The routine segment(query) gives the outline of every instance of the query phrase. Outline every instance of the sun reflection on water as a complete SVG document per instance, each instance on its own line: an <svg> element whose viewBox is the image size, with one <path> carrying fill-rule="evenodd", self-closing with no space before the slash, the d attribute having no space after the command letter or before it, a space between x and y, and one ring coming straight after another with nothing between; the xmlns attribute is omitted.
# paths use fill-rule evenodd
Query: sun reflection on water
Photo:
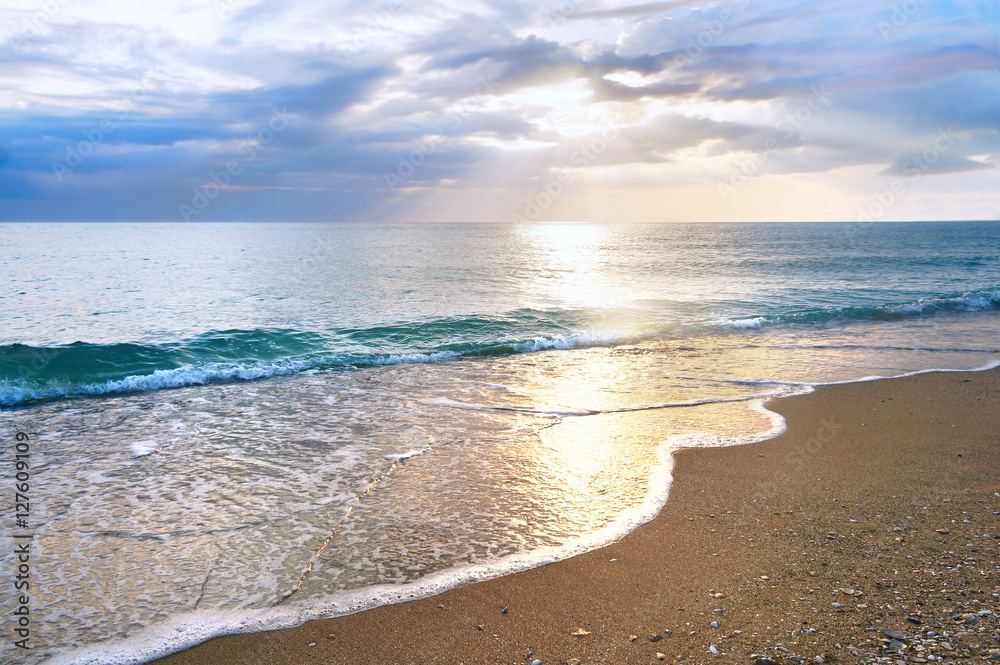
<svg viewBox="0 0 1000 665"><path fill-rule="evenodd" d="M534 268L530 278L524 282L523 288L539 308L553 307L579 310L588 317L594 331L632 332L638 325L627 313L629 306L638 296L626 282L617 275L618 266L613 263L606 249L612 244L616 228L610 225L573 223L538 223L518 227L519 236Z"/></svg>

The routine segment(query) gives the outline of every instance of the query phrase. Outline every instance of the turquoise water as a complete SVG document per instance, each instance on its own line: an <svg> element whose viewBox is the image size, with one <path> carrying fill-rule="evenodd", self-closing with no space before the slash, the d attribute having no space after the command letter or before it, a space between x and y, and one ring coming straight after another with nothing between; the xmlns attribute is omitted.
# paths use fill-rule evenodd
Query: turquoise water
<svg viewBox="0 0 1000 665"><path fill-rule="evenodd" d="M29 656L0 645L3 662L138 663L220 633L265 629L407 598L572 555L617 538L653 516L667 498L672 450L691 445L733 445L775 435L783 424L762 407L768 398L805 391L816 384L939 369L976 369L1000 363L1000 223L925 224L537 225L69 224L0 226L0 441L27 431L33 442L32 519L37 641ZM0 566L12 567L13 517L4 514Z"/></svg>
<svg viewBox="0 0 1000 665"><path fill-rule="evenodd" d="M4 294L0 300L6 323L0 339L0 405L73 395L129 392L294 373L307 370L443 360L451 358L705 336L741 328L838 325L1000 309L1000 225L982 224L790 225L495 226L481 225L364 226L360 225L27 225L2 228Z"/></svg>

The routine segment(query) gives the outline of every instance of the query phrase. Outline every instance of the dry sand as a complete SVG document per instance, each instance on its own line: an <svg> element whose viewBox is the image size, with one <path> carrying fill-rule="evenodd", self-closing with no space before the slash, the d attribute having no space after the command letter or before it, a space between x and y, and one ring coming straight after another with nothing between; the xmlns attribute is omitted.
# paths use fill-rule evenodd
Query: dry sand
<svg viewBox="0 0 1000 665"><path fill-rule="evenodd" d="M685 450L676 455L675 481L666 507L656 519L611 546L559 563L454 590L434 597L307 624L290 630L218 638L156 662L163 665L433 663L639 663L674 662L749 662L764 656L780 663L880 660L887 663L1000 661L1000 555L1000 370L975 373L941 373L877 382L825 387L811 395L778 400L768 406L788 419L787 434L763 443L730 448ZM880 630L898 631L904 639L892 639Z"/></svg>

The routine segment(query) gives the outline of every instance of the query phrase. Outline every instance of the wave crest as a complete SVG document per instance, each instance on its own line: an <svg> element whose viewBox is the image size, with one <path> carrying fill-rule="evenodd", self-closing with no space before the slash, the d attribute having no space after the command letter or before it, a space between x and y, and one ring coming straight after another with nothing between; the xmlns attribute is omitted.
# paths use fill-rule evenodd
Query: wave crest
<svg viewBox="0 0 1000 665"><path fill-rule="evenodd" d="M465 356L485 356L612 346L688 334L704 334L706 329L748 332L772 326L854 320L890 320L948 312L980 312L1000 309L1000 286L986 289L922 298L907 302L862 306L761 313L702 322L682 322L687 328L650 323L621 330L592 330L589 324L599 313L576 310L541 311L526 309L491 317L476 315L353 329L337 329L319 332L274 329L213 331L184 340L154 344L127 343L103 344L76 343L49 347L33 347L21 344L0 346L0 407L71 396L138 392L230 381L246 381L312 370L442 362Z"/></svg>

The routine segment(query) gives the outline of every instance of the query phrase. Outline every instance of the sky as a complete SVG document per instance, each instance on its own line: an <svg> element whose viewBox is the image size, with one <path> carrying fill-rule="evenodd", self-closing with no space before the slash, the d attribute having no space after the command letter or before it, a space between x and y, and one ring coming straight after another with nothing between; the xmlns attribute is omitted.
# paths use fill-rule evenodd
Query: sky
<svg viewBox="0 0 1000 665"><path fill-rule="evenodd" d="M1000 3L990 0L630 2L597 0L411 0L324 2L297 0L161 0L141 4L101 0L0 0L0 221L576 221L609 222L753 221L870 221L1000 219Z"/></svg>

